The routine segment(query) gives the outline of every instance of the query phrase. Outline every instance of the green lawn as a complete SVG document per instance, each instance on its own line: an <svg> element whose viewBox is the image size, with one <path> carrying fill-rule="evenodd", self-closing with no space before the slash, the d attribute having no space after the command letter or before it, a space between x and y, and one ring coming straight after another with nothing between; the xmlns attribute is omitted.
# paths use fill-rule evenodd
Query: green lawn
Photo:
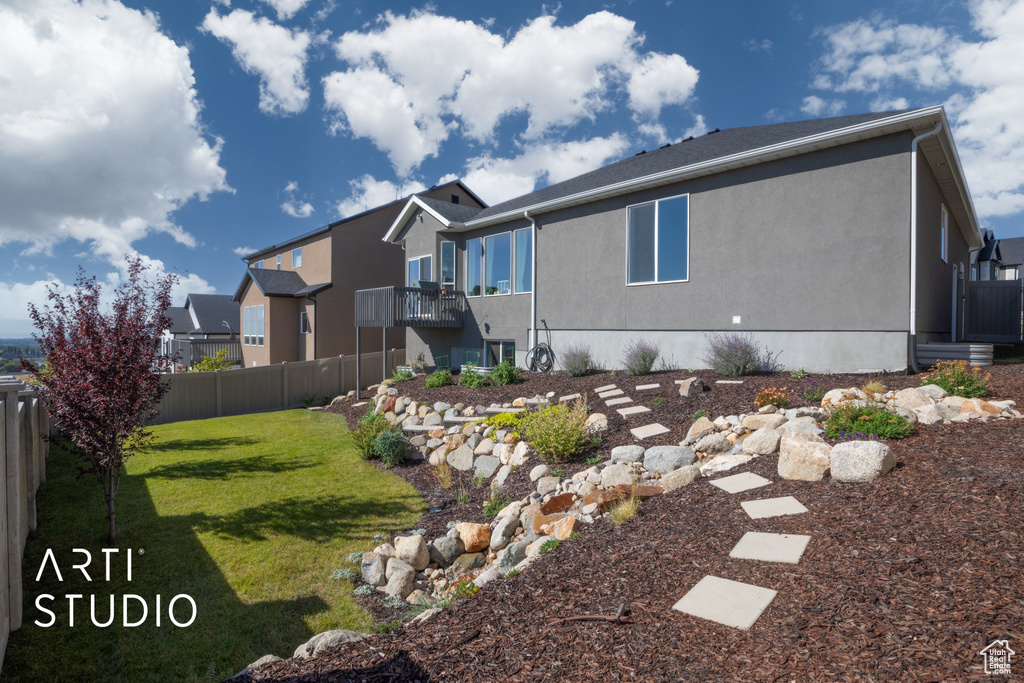
<svg viewBox="0 0 1024 683"><path fill-rule="evenodd" d="M994 346L994 364L1015 364L1024 363L1024 344L1018 344L1010 346Z"/></svg>
<svg viewBox="0 0 1024 683"><path fill-rule="evenodd" d="M104 581L105 511L100 484L91 478L75 481L72 457L53 447L44 484L38 494L38 529L29 539L24 561L24 626L12 634L1 674L4 681L109 681L222 680L265 653L290 657L295 647L317 632L337 628L369 630L372 621L350 598L351 582L329 578L334 570L347 566L348 553L373 547L372 535L411 526L426 509L413 487L359 459L341 417L324 412L288 411L155 426L156 442L129 462L116 500L119 554L112 555L110 582ZM179 593L193 597L199 613L193 625L182 629L168 622L167 603ZM149 618L138 628L123 627L122 595L137 594L148 602ZM56 614L56 625L45 629L32 622L51 619L34 605L39 594L51 594L57 599L43 605ZM108 628L95 627L90 619L90 595L97 596L96 619L102 623L110 617L110 595L116 596L115 622ZM39 583L35 581L47 549L53 549L64 582L59 582L49 563ZM83 560L72 548L91 550L90 581L70 566ZM68 593L86 596L76 602L74 627L69 626ZM187 602L179 601L174 611L180 623L192 614ZM132 600L127 614L133 622L141 616L141 606ZM126 550L132 548L132 581L127 583ZM155 626L156 595L161 597L161 626Z"/></svg>

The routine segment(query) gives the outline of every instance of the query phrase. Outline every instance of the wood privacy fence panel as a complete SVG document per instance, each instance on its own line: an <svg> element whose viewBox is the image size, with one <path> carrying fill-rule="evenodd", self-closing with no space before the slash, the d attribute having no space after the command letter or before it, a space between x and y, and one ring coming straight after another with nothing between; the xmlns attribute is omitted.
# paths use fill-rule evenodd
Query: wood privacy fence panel
<svg viewBox="0 0 1024 683"><path fill-rule="evenodd" d="M48 442L43 438L49 431L49 419L40 398L22 382L11 377L0 377L0 499L0 668L10 633L21 626L23 612L22 597L22 557L29 532L36 529L36 492L45 479L45 463L48 453Z"/></svg>
<svg viewBox="0 0 1024 683"><path fill-rule="evenodd" d="M164 380L170 382L170 389L161 402L155 424L246 414L302 407L304 399L314 396L333 398L356 388L356 357L352 355L298 362L214 372L167 375ZM386 372L389 377L396 366L405 363L405 351L400 348L386 351L386 357L381 352L361 354L361 380L364 386L380 382L384 377L386 359Z"/></svg>
<svg viewBox="0 0 1024 683"><path fill-rule="evenodd" d="M966 283L966 303L965 340L970 341L1001 343L1016 343L1024 341L1024 283L1020 280L1012 281L971 281Z"/></svg>

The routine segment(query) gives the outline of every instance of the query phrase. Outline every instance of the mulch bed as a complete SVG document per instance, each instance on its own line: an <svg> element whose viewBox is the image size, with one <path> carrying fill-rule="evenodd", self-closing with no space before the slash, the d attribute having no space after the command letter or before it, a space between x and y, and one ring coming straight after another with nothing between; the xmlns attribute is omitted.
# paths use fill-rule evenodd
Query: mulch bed
<svg viewBox="0 0 1024 683"><path fill-rule="evenodd" d="M869 485L779 481L773 456L759 457L744 468L774 481L750 494L751 499L795 495L809 510L808 514L751 521L738 505L745 495L731 496L702 481L643 503L637 517L620 527L599 521L515 578L494 580L474 597L461 600L426 623L334 649L309 660L287 660L260 671L260 681L507 681L844 680L889 681L1002 680L984 675L979 651L995 639L1008 639L1018 653L1024 645L1024 550L1022 535L1024 431L1021 420L920 427L912 438L890 443L900 464L892 473ZM754 395L761 386L800 386L786 375L746 378L743 385L715 385L713 374L696 372L712 389L688 400L672 396L678 371L650 379L602 375L578 379L531 375L521 386L472 390L483 404L552 390L562 395L614 382L625 388L660 380L665 399L650 418L668 426L687 425L693 412L704 407L710 416L751 411ZM779 594L748 632L673 612L672 605L708 574L778 590ZM798 566L730 559L728 553L746 531L811 534L811 542ZM448 519L483 522L479 502L459 508L422 465L392 470L413 483L439 512L428 514L419 526L428 529L428 539L441 534ZM1024 365L992 368L991 396L1024 404ZM467 400L469 390L454 387L426 390L419 378L401 385L401 394L453 403ZM550 622L575 615L614 615L623 602L629 611L628 625L599 621ZM610 431L600 451L632 441L614 411L608 411ZM804 381L858 387L864 377L814 376ZM890 389L919 385L918 377L890 376L883 380ZM525 496L530 484L514 479L514 495ZM566 467L567 473L586 466L580 463Z"/></svg>

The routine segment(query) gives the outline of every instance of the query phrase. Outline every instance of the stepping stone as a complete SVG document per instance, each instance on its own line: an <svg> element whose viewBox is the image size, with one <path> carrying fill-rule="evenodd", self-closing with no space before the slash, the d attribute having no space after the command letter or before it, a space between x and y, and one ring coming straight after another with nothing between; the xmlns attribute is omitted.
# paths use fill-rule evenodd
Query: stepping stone
<svg viewBox="0 0 1024 683"><path fill-rule="evenodd" d="M662 434L670 432L671 430L658 423L647 425L641 427L633 428L630 431L635 437L641 440Z"/></svg>
<svg viewBox="0 0 1024 683"><path fill-rule="evenodd" d="M582 396L578 393L574 393L569 395L563 396L559 398L559 402L567 402L573 400L578 399Z"/></svg>
<svg viewBox="0 0 1024 683"><path fill-rule="evenodd" d="M439 425L428 426L422 425L402 425L402 431L411 432L428 432L438 428Z"/></svg>
<svg viewBox="0 0 1024 683"><path fill-rule="evenodd" d="M806 513L808 509L792 496L741 502L743 508L752 519L756 519L780 516Z"/></svg>
<svg viewBox="0 0 1024 683"><path fill-rule="evenodd" d="M490 407L485 409L485 414L495 414L516 413L521 412L525 410L525 408L518 407L506 408L494 407Z"/></svg>
<svg viewBox="0 0 1024 683"><path fill-rule="evenodd" d="M616 398L611 398L605 401L607 406L611 407L617 405L628 403L632 403L632 399L628 397L620 397Z"/></svg>
<svg viewBox="0 0 1024 683"><path fill-rule="evenodd" d="M640 385L636 387L636 391L643 391L656 389L660 387L660 384L654 383L656 384L650 384Z"/></svg>
<svg viewBox="0 0 1024 683"><path fill-rule="evenodd" d="M596 388L594 391L599 394L616 388L616 385L612 384Z"/></svg>
<svg viewBox="0 0 1024 683"><path fill-rule="evenodd" d="M770 484L770 480L750 472L746 472L738 474L716 479L709 482L713 485L729 493L733 494L761 487Z"/></svg>
<svg viewBox="0 0 1024 683"><path fill-rule="evenodd" d="M716 380L716 384L732 384L739 385L743 384L743 380Z"/></svg>
<svg viewBox="0 0 1024 683"><path fill-rule="evenodd" d="M651 412L649 408L642 406L632 406L627 408L617 409L617 412L624 417L628 417L630 416L647 412Z"/></svg>
<svg viewBox="0 0 1024 683"><path fill-rule="evenodd" d="M605 391L598 394L600 398L605 399L611 397L623 395L624 391L620 389L613 389L611 390Z"/></svg>
<svg viewBox="0 0 1024 683"><path fill-rule="evenodd" d="M352 407L361 407L367 405L366 401L356 403L352 404Z"/></svg>
<svg viewBox="0 0 1024 683"><path fill-rule="evenodd" d="M462 424L479 420L482 418L478 417L473 417L460 416L456 417L452 417L444 418L442 422L449 424Z"/></svg>
<svg viewBox="0 0 1024 683"><path fill-rule="evenodd" d="M675 610L724 625L742 629L749 629L778 593L774 590L712 576L706 576L673 606Z"/></svg>
<svg viewBox="0 0 1024 683"><path fill-rule="evenodd" d="M770 562L776 562L794 564L798 563L808 544L811 536L754 532L746 532L730 553L730 557Z"/></svg>

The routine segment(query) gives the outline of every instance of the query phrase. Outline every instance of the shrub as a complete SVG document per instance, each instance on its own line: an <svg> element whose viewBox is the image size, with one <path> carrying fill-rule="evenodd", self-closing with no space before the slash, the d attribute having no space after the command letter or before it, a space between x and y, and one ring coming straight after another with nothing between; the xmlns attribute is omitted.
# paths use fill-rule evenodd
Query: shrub
<svg viewBox="0 0 1024 683"><path fill-rule="evenodd" d="M800 368L790 372L790 377L793 379L804 379L809 375L804 368Z"/></svg>
<svg viewBox="0 0 1024 683"><path fill-rule="evenodd" d="M572 406L562 405L552 406L531 414L525 421L525 437L546 463L563 462L583 451L591 440L585 430L587 415L587 405L583 399L579 399Z"/></svg>
<svg viewBox="0 0 1024 683"><path fill-rule="evenodd" d="M719 374L725 376L740 376L763 372L767 373L776 372L780 369L777 356L764 347L749 333L729 332L731 333L707 334L705 354L701 359Z"/></svg>
<svg viewBox="0 0 1024 683"><path fill-rule="evenodd" d="M522 382L522 370L507 360L503 360L488 373L488 377L489 383L495 386L503 386Z"/></svg>
<svg viewBox="0 0 1024 683"><path fill-rule="evenodd" d="M615 503L609 511L609 519L613 524L618 525L630 520L637 514L640 503L640 497L632 494L627 497Z"/></svg>
<svg viewBox="0 0 1024 683"><path fill-rule="evenodd" d="M652 399L652 403L656 406L663 404L665 402L665 398L660 396Z"/></svg>
<svg viewBox="0 0 1024 683"><path fill-rule="evenodd" d="M656 343L648 341L641 337L635 341L628 344L625 350L625 356L623 362L628 374L634 376L638 376L650 374L659 355L660 349Z"/></svg>
<svg viewBox="0 0 1024 683"><path fill-rule="evenodd" d="M940 362L928 373L922 375L921 385L931 384L939 386L949 394L966 398L974 398L984 396L988 393L987 384L991 376L990 374L983 375L979 368L970 366L968 362L963 360Z"/></svg>
<svg viewBox="0 0 1024 683"><path fill-rule="evenodd" d="M790 404L790 396L788 388L784 387L780 388L767 388L763 389L757 393L754 403L757 408L761 408L768 405L773 405L777 408L787 408Z"/></svg>
<svg viewBox="0 0 1024 683"><path fill-rule="evenodd" d="M408 453L408 444L398 429L389 428L379 434L373 444L373 455L381 459L386 469L402 463Z"/></svg>
<svg viewBox="0 0 1024 683"><path fill-rule="evenodd" d="M452 382L451 372L447 370L437 370L429 375L425 381L426 388L436 388L450 385Z"/></svg>
<svg viewBox="0 0 1024 683"><path fill-rule="evenodd" d="M236 362L228 359L229 350L225 347L216 352L215 356L205 356L190 369L189 372L208 372L220 370L226 370L234 367Z"/></svg>
<svg viewBox="0 0 1024 683"><path fill-rule="evenodd" d="M826 393L833 388L831 384L827 386L813 383L804 387L802 393L805 400L813 403L820 404Z"/></svg>
<svg viewBox="0 0 1024 683"><path fill-rule="evenodd" d="M914 430L913 426L908 423L906 419L897 414L891 413L876 405L870 405L861 407L843 407L836 410L828 419L825 430L826 436L832 439L846 439L850 434L873 435L883 439L900 439L910 436Z"/></svg>
<svg viewBox="0 0 1024 683"><path fill-rule="evenodd" d="M881 382L881 380L877 378L871 378L862 386L862 390L870 396L874 394L882 394L886 392L887 388L885 384Z"/></svg>
<svg viewBox="0 0 1024 683"><path fill-rule="evenodd" d="M478 388L488 385L488 377L480 373L476 367L470 363L464 366L459 374L458 385L473 388Z"/></svg>
<svg viewBox="0 0 1024 683"><path fill-rule="evenodd" d="M562 365L570 376L577 377L585 376L595 369L589 345L580 343L582 344L572 344L564 348L560 355Z"/></svg>
<svg viewBox="0 0 1024 683"><path fill-rule="evenodd" d="M509 433L512 433L515 438L522 438L525 421L529 414L524 411L515 413L502 413L487 417L484 421L496 430L504 430Z"/></svg>
<svg viewBox="0 0 1024 683"><path fill-rule="evenodd" d="M406 369L400 369L396 368L391 379L395 382L402 382L406 381L411 380L413 376L412 372Z"/></svg>
<svg viewBox="0 0 1024 683"><path fill-rule="evenodd" d="M374 411L369 411L360 418L355 430L352 431L352 435L360 454L363 459L369 460L375 458L374 447L378 437L384 432L390 430L391 426L383 415Z"/></svg>
<svg viewBox="0 0 1024 683"><path fill-rule="evenodd" d="M452 472L451 468L445 461L432 467L431 472L439 484L446 490L450 489L452 485Z"/></svg>

